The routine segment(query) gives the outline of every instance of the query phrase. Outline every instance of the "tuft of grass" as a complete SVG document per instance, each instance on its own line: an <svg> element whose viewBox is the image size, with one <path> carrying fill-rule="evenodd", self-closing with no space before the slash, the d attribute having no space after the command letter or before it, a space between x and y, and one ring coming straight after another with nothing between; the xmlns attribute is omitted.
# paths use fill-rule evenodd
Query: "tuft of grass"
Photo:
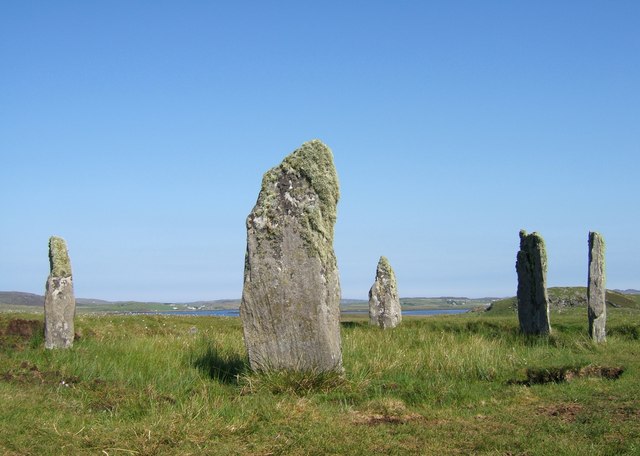
<svg viewBox="0 0 640 456"><path fill-rule="evenodd" d="M348 382L342 374L335 372L316 372L312 371L306 372L283 370L285 371L279 371L252 373L243 375L241 379L242 391L243 394L255 394L262 391L267 391L272 394L289 394L297 396L304 396L315 393L328 393L340 388L348 386Z"/></svg>

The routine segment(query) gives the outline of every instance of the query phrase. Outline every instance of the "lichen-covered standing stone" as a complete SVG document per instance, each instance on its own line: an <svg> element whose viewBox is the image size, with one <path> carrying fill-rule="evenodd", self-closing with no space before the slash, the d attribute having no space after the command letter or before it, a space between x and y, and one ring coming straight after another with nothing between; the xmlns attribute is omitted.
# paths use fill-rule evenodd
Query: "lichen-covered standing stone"
<svg viewBox="0 0 640 456"><path fill-rule="evenodd" d="M314 140L304 144L264 175L257 202L247 219L247 244L242 301L240 311L251 369L259 371L284 370L324 372L342 370L342 362L339 317L340 286L336 259L333 248L334 228L339 191L338 181L331 150L320 141Z"/></svg>
<svg viewBox="0 0 640 456"><path fill-rule="evenodd" d="M596 232L589 232L589 237L588 241L589 249L589 262L587 294L588 308L589 334L592 339L597 342L602 342L606 340L606 314L605 261L605 244L601 235Z"/></svg>
<svg viewBox="0 0 640 456"><path fill-rule="evenodd" d="M67 348L72 346L74 338L75 297L74 296L71 266L65 241L61 238L53 236L49 240L50 274L47 279L44 305L45 323L45 348L49 349L60 348Z"/></svg>
<svg viewBox="0 0 640 456"><path fill-rule="evenodd" d="M399 324L402 318L400 302L397 287L396 277L394 272L386 257L381 256L377 266L375 281L369 292L369 316L371 325L379 326L381 329L393 328Z"/></svg>
<svg viewBox="0 0 640 456"><path fill-rule="evenodd" d="M549 317L549 302L546 285L547 257L543 238L536 232L528 234L523 230L520 230L520 249L517 255L516 268L518 279L517 297L519 322L521 331L526 334L547 334L551 332Z"/></svg>

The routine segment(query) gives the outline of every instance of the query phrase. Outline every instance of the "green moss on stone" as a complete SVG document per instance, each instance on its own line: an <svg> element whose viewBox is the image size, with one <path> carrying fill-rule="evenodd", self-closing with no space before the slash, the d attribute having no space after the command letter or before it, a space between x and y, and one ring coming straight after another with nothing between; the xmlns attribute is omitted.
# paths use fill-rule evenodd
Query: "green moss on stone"
<svg viewBox="0 0 640 456"><path fill-rule="evenodd" d="M319 195L322 214L332 227L336 220L336 206L339 199L339 184L331 150L323 143L317 139L304 143L301 147L285 158L281 165L282 169L293 174L297 174L308 179L314 191Z"/></svg>
<svg viewBox="0 0 640 456"><path fill-rule="evenodd" d="M378 271L384 271L388 273L393 274L393 271L390 264L388 260L385 256L381 256L378 263L377 268Z"/></svg>
<svg viewBox="0 0 640 456"><path fill-rule="evenodd" d="M391 285L395 291L396 285L396 279L395 274L388 260L385 256L381 256L378 263L376 273L376 277L386 277L390 278L392 282Z"/></svg>
<svg viewBox="0 0 640 456"><path fill-rule="evenodd" d="M589 244L592 245L596 245L596 243L600 243L602 247L603 251L606 246L603 236L598 232L592 231L594 232L589 232Z"/></svg>
<svg viewBox="0 0 640 456"><path fill-rule="evenodd" d="M71 265L65 241L61 237L52 236L49 240L49 250L50 272L51 276L56 277L71 277Z"/></svg>
<svg viewBox="0 0 640 456"><path fill-rule="evenodd" d="M530 270L534 270L534 257L529 254L536 250L540 252L540 260L543 271L546 271L547 265L547 258L545 241L539 233L535 232L529 234L524 230L520 230L519 237L520 235L520 251L526 252Z"/></svg>
<svg viewBox="0 0 640 456"><path fill-rule="evenodd" d="M390 269L390 264L388 260L385 256L381 256L379 260L378 266L380 267L384 267L386 269Z"/></svg>
<svg viewBox="0 0 640 456"><path fill-rule="evenodd" d="M282 229L279 223L279 217L281 213L281 191L288 191L293 199L299 199L304 190L298 186L290 190L277 187L282 176L288 176L293 180L303 180L308 182L309 189L318 196L318 204L305 207L303 212L297 216L299 221L305 229L300 233L309 248L317 253L325 260L334 253L332 247L327 250L326 245L333 245L334 230L337 214L336 208L339 197L339 185L331 150L319 140L312 140L304 144L284 159L282 163L268 171L263 176L260 194L252 215L254 217L264 217L266 221L265 227L268 234L272 231L277 232Z"/></svg>

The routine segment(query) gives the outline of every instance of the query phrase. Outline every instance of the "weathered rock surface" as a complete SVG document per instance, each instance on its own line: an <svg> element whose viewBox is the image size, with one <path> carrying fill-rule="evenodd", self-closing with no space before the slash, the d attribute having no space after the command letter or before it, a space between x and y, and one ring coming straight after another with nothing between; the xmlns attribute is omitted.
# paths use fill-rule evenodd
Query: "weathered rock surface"
<svg viewBox="0 0 640 456"><path fill-rule="evenodd" d="M516 268L518 279L517 297L519 322L521 331L526 334L547 334L551 332L549 317L549 302L546 283L547 259L545 246L543 238L537 233L527 234L525 230L520 230L520 249L517 255Z"/></svg>
<svg viewBox="0 0 640 456"><path fill-rule="evenodd" d="M50 349L71 347L74 339L75 300L73 288L71 265L65 241L61 237L50 237L49 246L50 274L47 280L44 304L45 324L45 348Z"/></svg>
<svg viewBox="0 0 640 456"><path fill-rule="evenodd" d="M386 257L381 256L377 266L375 281L369 292L369 316L371 325L379 326L381 329L393 328L399 324L402 318L400 302L397 287L396 277L394 272Z"/></svg>
<svg viewBox="0 0 640 456"><path fill-rule="evenodd" d="M314 140L304 144L284 159L280 165L265 173L257 202L247 219L247 248L245 260L244 284L240 312L251 369L260 371L285 370L325 372L342 370L342 362L339 317L340 286L336 259L333 248L334 229L339 191L338 181L331 150L320 141Z"/></svg>
<svg viewBox="0 0 640 456"><path fill-rule="evenodd" d="M605 244L601 235L596 232L590 232L588 241L589 249L589 264L587 294L589 330L590 337L597 342L602 342L606 340L606 302L605 295L606 291L605 284L606 280L605 271Z"/></svg>

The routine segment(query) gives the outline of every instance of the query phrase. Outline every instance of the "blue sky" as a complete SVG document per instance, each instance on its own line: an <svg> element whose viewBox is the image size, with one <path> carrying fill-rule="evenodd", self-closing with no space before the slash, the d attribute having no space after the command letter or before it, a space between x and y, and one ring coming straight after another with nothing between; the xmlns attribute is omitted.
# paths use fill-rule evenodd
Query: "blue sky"
<svg viewBox="0 0 640 456"><path fill-rule="evenodd" d="M0 203L0 289L43 293L48 270L47 240L54 233L68 240L77 297L172 301L241 297L246 236L244 221L257 198L262 174L308 139L321 138L333 151L341 186L335 244L344 298L366 298L380 254L388 257L396 272L401 296L508 296L516 294L515 259L520 228L540 232L547 242L550 287L586 284L588 230L601 231L607 243L608 288L640 288L640 178L640 2L569 1L223 2L185 1L88 2L4 1L0 7Z"/></svg>

